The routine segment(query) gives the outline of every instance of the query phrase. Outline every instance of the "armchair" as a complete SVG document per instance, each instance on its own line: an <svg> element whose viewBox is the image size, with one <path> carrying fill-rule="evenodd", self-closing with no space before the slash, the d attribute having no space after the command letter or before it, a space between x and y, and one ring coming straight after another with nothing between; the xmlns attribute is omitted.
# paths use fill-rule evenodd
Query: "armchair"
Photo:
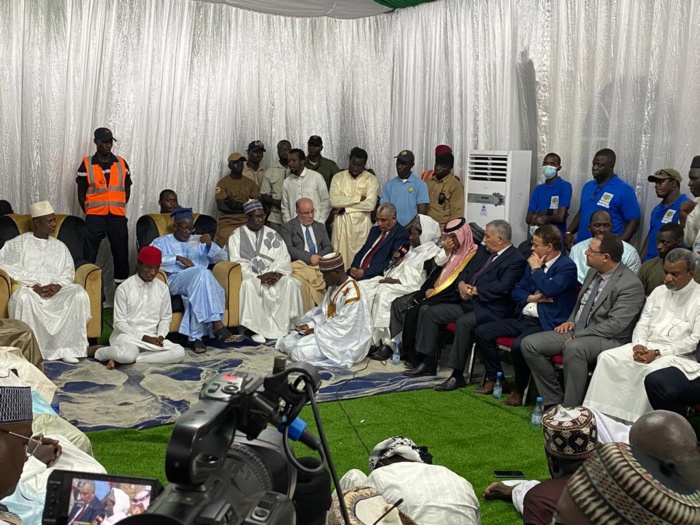
<svg viewBox="0 0 700 525"><path fill-rule="evenodd" d="M226 261L222 261L213 266L212 271L217 281L225 291L225 311L222 321L226 327L237 327L239 322L239 296L242 277L239 264ZM138 250L144 246L150 245L155 238L173 233L174 229L173 218L166 214L147 214L138 219L136 229ZM194 213L194 222L195 234L209 233L213 240L216 229L216 220L211 216ZM184 313L184 304L180 295L171 295L173 314L170 327L170 333L178 332ZM164 271L160 270L158 276L160 280L167 284L167 277Z"/></svg>
<svg viewBox="0 0 700 525"><path fill-rule="evenodd" d="M76 267L74 282L81 285L89 294L92 319L87 324L87 337L92 338L98 338L102 331L102 270L97 266L86 261L83 255L83 242L86 226L84 220L78 217L69 215L57 215L57 226L53 236L62 241L68 248L73 258ZM30 215L9 214L0 218L0 250L9 239L33 230L33 222ZM9 276L5 271L0 269L0 318L9 318L8 306L10 295L17 289L18 285L13 285Z"/></svg>

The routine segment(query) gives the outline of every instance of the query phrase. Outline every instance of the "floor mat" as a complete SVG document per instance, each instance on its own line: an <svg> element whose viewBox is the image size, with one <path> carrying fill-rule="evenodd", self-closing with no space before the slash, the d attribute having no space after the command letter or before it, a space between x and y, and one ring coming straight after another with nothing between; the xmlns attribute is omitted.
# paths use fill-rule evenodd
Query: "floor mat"
<svg viewBox="0 0 700 525"><path fill-rule="evenodd" d="M83 431L132 428L141 429L174 422L197 400L202 384L219 372L238 370L263 376L271 372L275 356L282 355L273 347L262 345L250 346L251 342L247 340L227 348L210 348L205 354L197 355L188 349L185 362L169 365L132 364L120 366L114 370L107 370L102 363L90 359L82 360L79 365L71 365L60 362L45 362L45 373L59 388L58 397L61 416L77 425ZM390 392L430 388L442 381L444 377L407 378L401 375L405 367L366 359L351 369L323 368L319 369L323 382L317 398L319 402L360 397Z"/></svg>

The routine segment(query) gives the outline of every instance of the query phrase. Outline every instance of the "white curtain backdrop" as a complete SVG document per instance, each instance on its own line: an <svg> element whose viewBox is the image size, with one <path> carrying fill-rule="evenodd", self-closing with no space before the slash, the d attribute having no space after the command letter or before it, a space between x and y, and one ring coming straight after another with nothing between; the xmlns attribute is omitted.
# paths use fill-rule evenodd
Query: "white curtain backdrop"
<svg viewBox="0 0 700 525"><path fill-rule="evenodd" d="M303 149L310 134L321 134L325 142L324 154L343 166L353 145L365 148L382 183L394 175L393 156L404 147L416 152L418 173L432 164L434 146L445 142L455 148L458 172L463 172L466 154L471 149L533 149L536 165L547 151L557 151L563 158L563 176L573 182L575 195L589 178L593 152L607 146L618 152L618 173L636 189L646 220L656 198L646 176L661 167L676 167L685 175L692 156L700 153L700 0L444 0L373 17L350 20L327 18L290 18L248 11L224 4L186 0L4 0L0 1L0 197L10 200L17 211L26 213L31 202L49 198L59 213L79 214L74 175L82 156L93 154L92 131L101 125L111 128L118 140L114 152L125 157L132 168L134 186L128 213L132 228L140 214L157 211L157 193L167 186L177 191L182 204L216 216L212 188L225 171L226 155L259 138L267 145L266 166L275 159L275 144L284 137Z"/></svg>

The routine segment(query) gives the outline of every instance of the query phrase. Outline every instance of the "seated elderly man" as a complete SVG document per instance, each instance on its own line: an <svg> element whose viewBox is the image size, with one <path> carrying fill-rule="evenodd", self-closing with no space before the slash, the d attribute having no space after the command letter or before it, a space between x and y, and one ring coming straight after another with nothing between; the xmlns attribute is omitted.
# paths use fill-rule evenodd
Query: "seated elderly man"
<svg viewBox="0 0 700 525"><path fill-rule="evenodd" d="M379 354L376 358L389 359L392 353L390 331L390 318L392 302L398 298L417 291L425 281L429 272L434 266L433 259L443 251L437 244L441 236L440 224L426 215L419 214L410 225L410 247L407 251L403 246L395 255L383 276L378 276L360 281L360 289L370 308L373 321L373 331L372 342Z"/></svg>
<svg viewBox="0 0 700 525"><path fill-rule="evenodd" d="M286 245L292 261L292 275L300 284L304 311L308 311L322 301L326 288L325 282L318 267L319 260L323 256L334 251L324 225L314 220L315 212L313 201L307 198L301 198L296 203L296 217L282 225L279 232Z"/></svg>
<svg viewBox="0 0 700 525"><path fill-rule="evenodd" d="M178 332L187 336L195 353L205 353L207 348L202 339L206 336L216 336L221 342L232 342L237 340L224 325L222 319L225 309L225 294L223 289L209 270L208 266L227 259L226 252L213 242L210 234L193 235L193 215L191 209L178 206L172 214L174 221L174 233L156 238L151 245L162 252L162 269L166 272L170 294L182 296L185 307L183 319Z"/></svg>
<svg viewBox="0 0 700 525"><path fill-rule="evenodd" d="M379 206L377 213L377 225L371 228L365 244L355 256L348 272L350 276L357 280L368 279L383 274L390 263L394 253L401 247L409 245L409 235L407 230L397 222L396 213L396 207L390 203L385 203Z"/></svg>
<svg viewBox="0 0 700 525"><path fill-rule="evenodd" d="M166 339L172 317L171 300L168 286L156 278L162 262L162 253L156 247L146 246L138 253L137 272L118 287L115 295L113 321L114 330L110 336L110 346L101 347L89 352L90 356L107 363L107 369L115 369L116 363L127 364L137 362L167 364L180 362L185 356L184 348Z"/></svg>
<svg viewBox="0 0 700 525"><path fill-rule="evenodd" d="M562 403L566 406L580 405L584 399L589 367L602 352L629 342L632 337L632 332L645 301L643 289L635 274L620 262L623 251L622 241L612 233L605 233L594 238L587 251L587 263L590 268L577 299L572 312L567 321L557 326L551 331L529 335L521 343L524 357L546 407ZM560 354L564 356L565 389L563 393L550 357Z"/></svg>
<svg viewBox="0 0 700 525"><path fill-rule="evenodd" d="M0 265L21 288L11 295L9 302L9 313L12 318L21 320L31 327L38 342L45 360L61 360L75 365L80 357L86 357L88 344L86 326L91 317L88 293L79 285L74 284L75 271L73 258L66 245L50 235L56 230L56 216L49 202L43 201L32 205L30 211L34 224L34 230L7 241L0 251Z"/></svg>
<svg viewBox="0 0 700 525"><path fill-rule="evenodd" d="M342 256L338 253L333 253L320 258L319 267L328 286L324 299L320 305L302 316L294 332L277 341L277 349L291 356L291 360L308 362L316 366L332 366L348 368L365 358L369 350L371 338L371 320L367 303L362 295L357 282L346 274Z"/></svg>
<svg viewBox="0 0 700 525"><path fill-rule="evenodd" d="M642 415L652 410L644 388L644 378L649 372L670 366L677 359L691 358L694 362L694 353L700 340L700 285L693 280L696 267L693 254L687 250L678 248L671 251L664 259L664 286L656 288L648 298L632 336L632 342L604 352L598 358L596 368L587 393L584 404L628 423L633 423Z"/></svg>
<svg viewBox="0 0 700 525"><path fill-rule="evenodd" d="M592 241L595 237L604 233L611 233L613 227L610 213L603 210L595 211L591 216L588 227L592 236L587 239L576 244L572 247L569 256L576 264L578 271L578 282L583 283L589 268L587 264L587 251ZM641 260L636 249L626 242L621 240L623 247L623 251L621 262L633 272L637 273L641 266Z"/></svg>
<svg viewBox="0 0 700 525"><path fill-rule="evenodd" d="M283 240L278 233L271 228L264 225L266 216L261 203L256 200L250 200L243 205L248 223L234 231L227 243L231 261L241 265L242 281L240 289L240 325L252 331L252 340L262 345L268 339L276 340L288 333L294 319L303 314L299 281L291 277L291 259Z"/></svg>
<svg viewBox="0 0 700 525"><path fill-rule="evenodd" d="M465 479L445 467L432 464L432 456L425 447L418 447L412 440L402 436L396 436L378 443L370 453L369 462L369 477L357 469L350 470L340 479L340 485L343 492L363 487L376 488L389 503L400 502L397 508L418 524L480 524L480 511L479 504L471 484Z"/></svg>

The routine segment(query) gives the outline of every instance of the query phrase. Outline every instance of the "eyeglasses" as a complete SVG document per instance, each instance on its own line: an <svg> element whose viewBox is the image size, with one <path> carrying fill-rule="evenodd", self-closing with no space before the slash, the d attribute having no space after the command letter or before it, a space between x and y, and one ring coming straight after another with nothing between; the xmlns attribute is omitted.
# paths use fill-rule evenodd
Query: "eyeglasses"
<svg viewBox="0 0 700 525"><path fill-rule="evenodd" d="M585 252L585 254L594 254L592 253L607 255L607 252L597 251L599 250L593 250L589 247Z"/></svg>
<svg viewBox="0 0 700 525"><path fill-rule="evenodd" d="M27 458L31 457L34 453L39 445L41 445L41 438L37 436L28 437L20 434L15 433L11 431L0 429L0 433L5 433L22 439L28 442L24 444L25 450L25 454ZM31 443L34 445L29 452L29 444Z"/></svg>

